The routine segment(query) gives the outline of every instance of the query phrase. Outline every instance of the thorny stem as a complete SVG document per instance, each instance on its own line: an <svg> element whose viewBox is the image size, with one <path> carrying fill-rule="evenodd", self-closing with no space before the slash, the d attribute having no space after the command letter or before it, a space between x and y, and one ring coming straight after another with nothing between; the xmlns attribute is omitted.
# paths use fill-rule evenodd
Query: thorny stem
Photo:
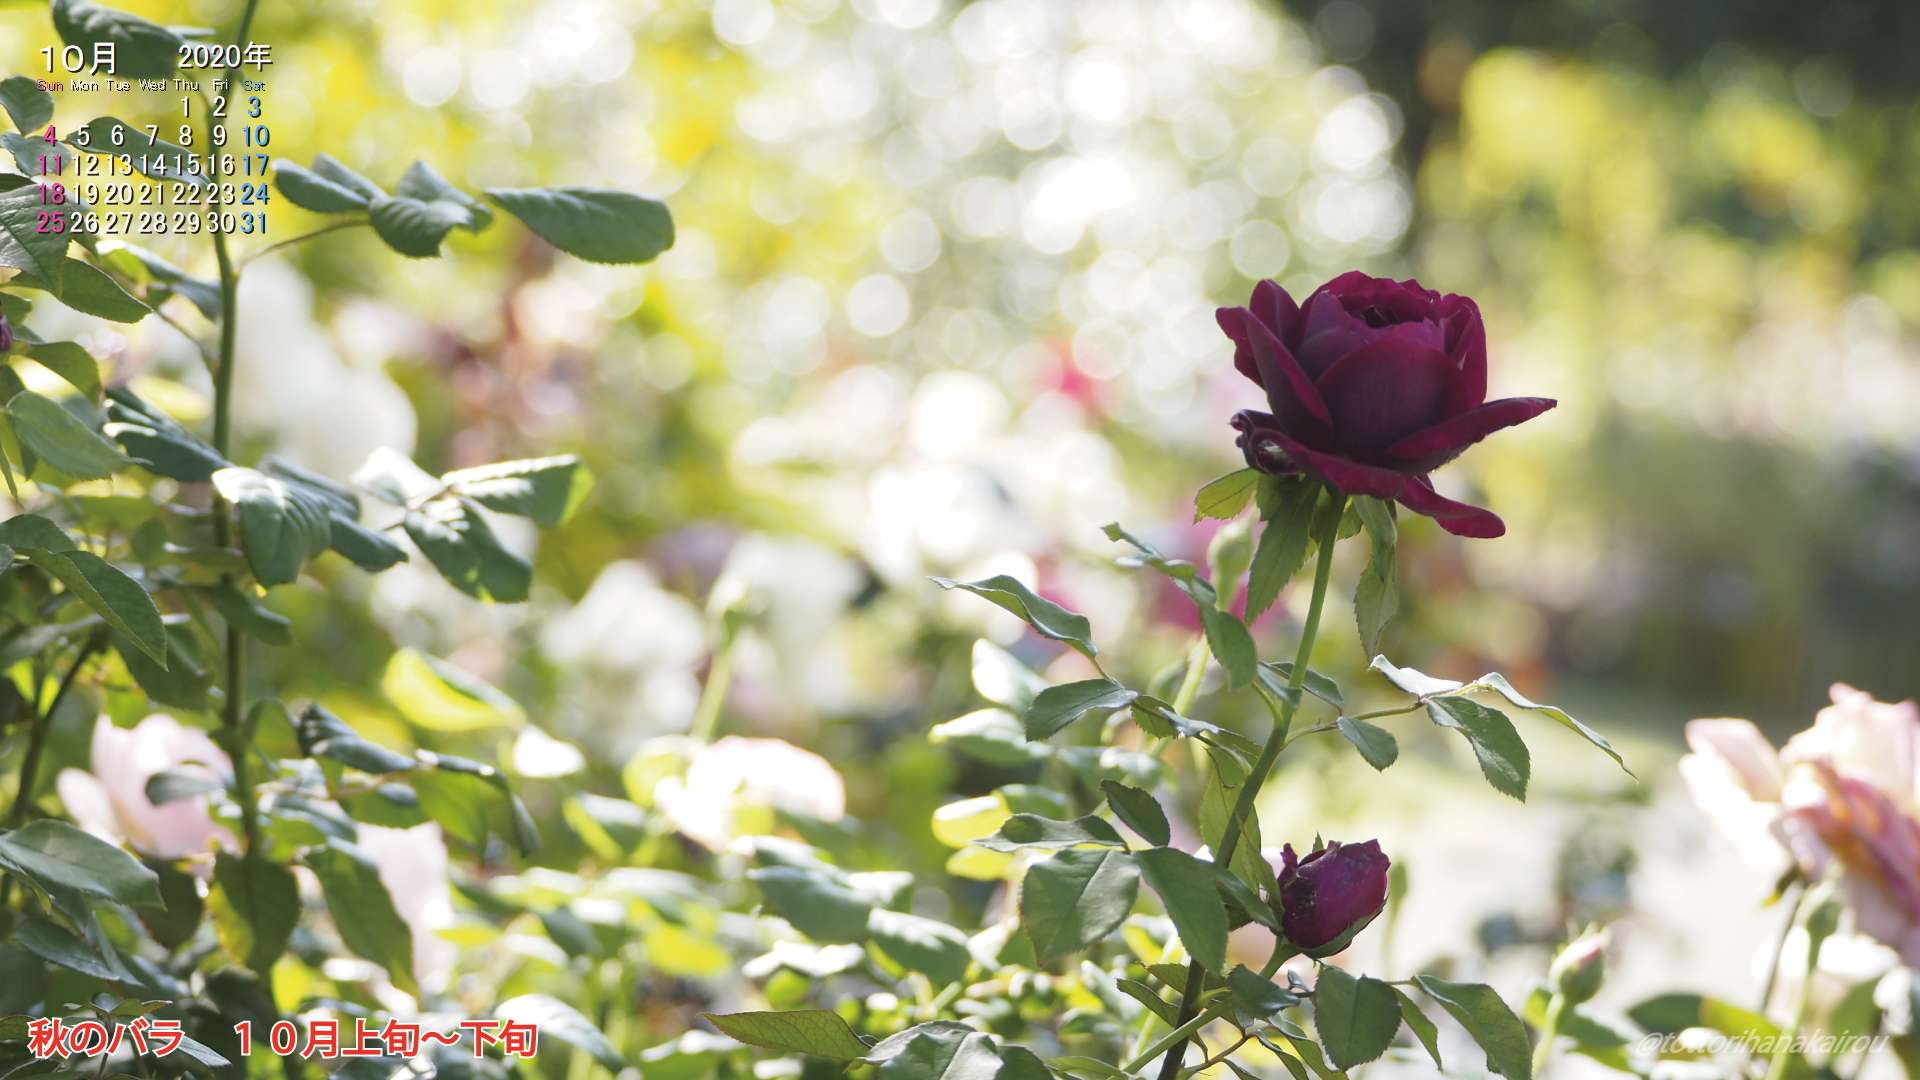
<svg viewBox="0 0 1920 1080"><path fill-rule="evenodd" d="M1324 519L1327 524L1322 535L1309 608L1302 629L1289 682L1290 694L1282 701L1275 725L1246 781L1241 786L1213 859L1216 865L1229 866L1244 833L1246 820L1252 815L1257 797L1287 739L1289 726L1297 707L1320 621L1329 584L1344 496L1329 489L1332 502ZM1197 961L1190 962L1187 983L1177 1015L1182 1029L1193 1015L1205 980L1205 968ZM1159 1075L1160 1080L1175 1080L1180 1072L1187 1036L1171 1041Z"/></svg>
<svg viewBox="0 0 1920 1080"><path fill-rule="evenodd" d="M1565 997L1556 991L1550 999L1534 1050L1532 1058L1532 1072L1537 1078L1544 1069L1549 1059L1553 1045L1559 1034L1559 1029L1567 1003Z"/></svg>

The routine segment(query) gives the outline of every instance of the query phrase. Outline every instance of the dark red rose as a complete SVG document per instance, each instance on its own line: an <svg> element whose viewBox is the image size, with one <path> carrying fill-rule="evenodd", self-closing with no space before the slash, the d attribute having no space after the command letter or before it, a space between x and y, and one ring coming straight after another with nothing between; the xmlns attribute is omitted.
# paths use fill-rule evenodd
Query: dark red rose
<svg viewBox="0 0 1920 1080"><path fill-rule="evenodd" d="M1338 952L1383 909L1387 895L1390 862L1375 840L1357 844L1334 842L1300 860L1289 844L1283 849L1281 869L1277 877L1282 927L1289 943L1311 956L1322 957Z"/></svg>
<svg viewBox="0 0 1920 1080"><path fill-rule="evenodd" d="M5 352L11 349L15 339L13 328L10 322L4 315L0 313L0 352Z"/></svg>
<svg viewBox="0 0 1920 1080"><path fill-rule="evenodd" d="M1480 312L1471 298L1425 290L1414 280L1398 282L1349 271L1320 287L1300 306L1272 280L1257 285L1248 307L1218 309L1217 322L1236 345L1235 367L1266 390L1271 412L1242 411L1232 419L1249 466L1271 473L1305 472L1346 493L1395 500L1461 536L1489 538L1504 534L1504 524L1492 512L1437 495L1426 474L1492 432L1524 422L1555 406L1555 400L1529 397L1486 401L1487 371L1486 340Z"/></svg>

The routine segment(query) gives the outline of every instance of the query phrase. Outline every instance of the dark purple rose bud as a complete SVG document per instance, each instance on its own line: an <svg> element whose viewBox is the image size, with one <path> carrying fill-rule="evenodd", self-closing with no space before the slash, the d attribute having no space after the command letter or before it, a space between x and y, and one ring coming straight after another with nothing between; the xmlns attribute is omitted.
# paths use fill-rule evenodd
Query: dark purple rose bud
<svg viewBox="0 0 1920 1080"><path fill-rule="evenodd" d="M9 351L14 343L15 337L10 321L2 314L0 314L0 354Z"/></svg>
<svg viewBox="0 0 1920 1080"><path fill-rule="evenodd" d="M1282 927L1289 942L1311 957L1325 957L1340 951L1382 911L1387 897L1389 861L1375 840L1357 844L1334 843L1299 860L1290 845L1284 847L1278 880Z"/></svg>
<svg viewBox="0 0 1920 1080"><path fill-rule="evenodd" d="M1413 280L1396 282L1351 271L1324 284L1300 305L1274 281L1260 282L1246 307L1218 309L1217 322L1235 344L1235 367L1265 391L1270 412L1246 410L1232 418L1248 465L1271 474L1305 473L1345 493L1394 500L1461 536L1489 538L1504 534L1504 524L1491 512L1437 494L1426 475L1490 433L1524 422L1555 406L1553 399L1527 397L1487 401L1487 337L1477 305L1468 297L1432 292Z"/></svg>

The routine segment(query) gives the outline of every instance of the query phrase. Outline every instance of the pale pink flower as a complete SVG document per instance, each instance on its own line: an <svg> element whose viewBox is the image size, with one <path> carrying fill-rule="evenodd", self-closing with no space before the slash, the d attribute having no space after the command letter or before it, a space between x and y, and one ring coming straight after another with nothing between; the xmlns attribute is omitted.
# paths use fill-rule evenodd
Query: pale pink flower
<svg viewBox="0 0 1920 1080"><path fill-rule="evenodd" d="M396 910L411 932L413 973L423 989L442 990L450 979L458 947L440 933L455 922L448 873L449 857L439 825L431 822L407 828L393 828L360 824L357 828L357 845L371 858Z"/></svg>
<svg viewBox="0 0 1920 1080"><path fill-rule="evenodd" d="M777 739L728 736L698 750L683 777L669 777L656 784L654 801L679 831L712 850L722 850L743 832L742 812L777 809L835 822L845 814L845 789L840 775L825 758Z"/></svg>
<svg viewBox="0 0 1920 1080"><path fill-rule="evenodd" d="M146 797L146 784L157 772L170 771L226 781L232 774L229 758L204 731L185 726L166 714L153 714L128 730L117 727L103 715L96 722L90 749L91 770L64 769L57 778L56 789L70 816L82 827L109 840L126 843L149 856L170 859L205 851L218 839L224 841L228 834L209 817L209 796L203 794L172 800L157 806Z"/></svg>
<svg viewBox="0 0 1920 1080"><path fill-rule="evenodd" d="M1701 720L1688 725L1687 738L1693 753L1681 761L1681 771L1701 806L1758 865L1794 865L1810 878L1836 873L1858 930L1897 950L1908 964L1920 964L1920 709L1911 701L1889 705L1842 683L1831 687L1832 706L1820 710L1812 727L1793 736L1778 755L1752 725L1738 720Z"/></svg>

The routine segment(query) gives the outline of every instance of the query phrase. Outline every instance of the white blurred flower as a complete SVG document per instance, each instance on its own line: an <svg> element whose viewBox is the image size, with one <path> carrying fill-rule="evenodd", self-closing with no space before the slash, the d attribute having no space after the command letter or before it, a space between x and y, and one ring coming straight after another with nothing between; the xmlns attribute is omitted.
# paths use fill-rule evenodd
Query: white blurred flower
<svg viewBox="0 0 1920 1080"><path fill-rule="evenodd" d="M679 831L712 850L724 850L737 835L751 835L743 818L756 810L779 809L831 822L839 820L845 813L845 789L840 775L825 758L780 740L729 736L699 750L684 775L662 779L653 790L655 803Z"/></svg>
<svg viewBox="0 0 1920 1080"><path fill-rule="evenodd" d="M59 796L74 821L87 830L115 842L123 841L147 855L169 859L204 851L225 832L210 819L208 795L194 795L155 806L145 794L147 782L158 772L169 771L225 780L232 774L228 756L202 731L184 726L168 715L154 713L130 729L117 728L104 716L97 719L90 750L91 772L65 768L55 781Z"/></svg>
<svg viewBox="0 0 1920 1080"><path fill-rule="evenodd" d="M1820 710L1812 727L1795 735L1778 755L1755 727L1743 720L1700 720L1688 725L1687 737L1694 753L1681 761L1681 771L1703 809L1757 865L1795 866L1815 880L1835 871L1858 930L1899 952L1906 963L1920 963L1920 708L1911 701L1890 705L1842 683L1831 687L1832 706Z"/></svg>
<svg viewBox="0 0 1920 1080"><path fill-rule="evenodd" d="M663 669L690 671L706 652L706 625L701 611L685 598L660 587L652 571L640 562L623 559L603 568L584 597L570 610L548 621L541 634L542 647L550 659L563 665L589 667L605 672L632 672Z"/></svg>
<svg viewBox="0 0 1920 1080"><path fill-rule="evenodd" d="M330 477L345 478L361 465L372 451L384 445L406 454L412 452L418 423L406 394L377 366L359 366L343 355L326 329L314 320L312 287L287 265L270 260L249 268L238 300L249 316L239 322L236 342L235 415L253 430L276 438L279 450L300 464Z"/></svg>
<svg viewBox="0 0 1920 1080"><path fill-rule="evenodd" d="M408 828L391 828L360 824L357 828L357 844L371 858L397 912L410 929L414 975L423 989L434 990L445 988L458 953L455 944L440 934L454 922L451 891L448 881L448 854L439 825L431 822Z"/></svg>

